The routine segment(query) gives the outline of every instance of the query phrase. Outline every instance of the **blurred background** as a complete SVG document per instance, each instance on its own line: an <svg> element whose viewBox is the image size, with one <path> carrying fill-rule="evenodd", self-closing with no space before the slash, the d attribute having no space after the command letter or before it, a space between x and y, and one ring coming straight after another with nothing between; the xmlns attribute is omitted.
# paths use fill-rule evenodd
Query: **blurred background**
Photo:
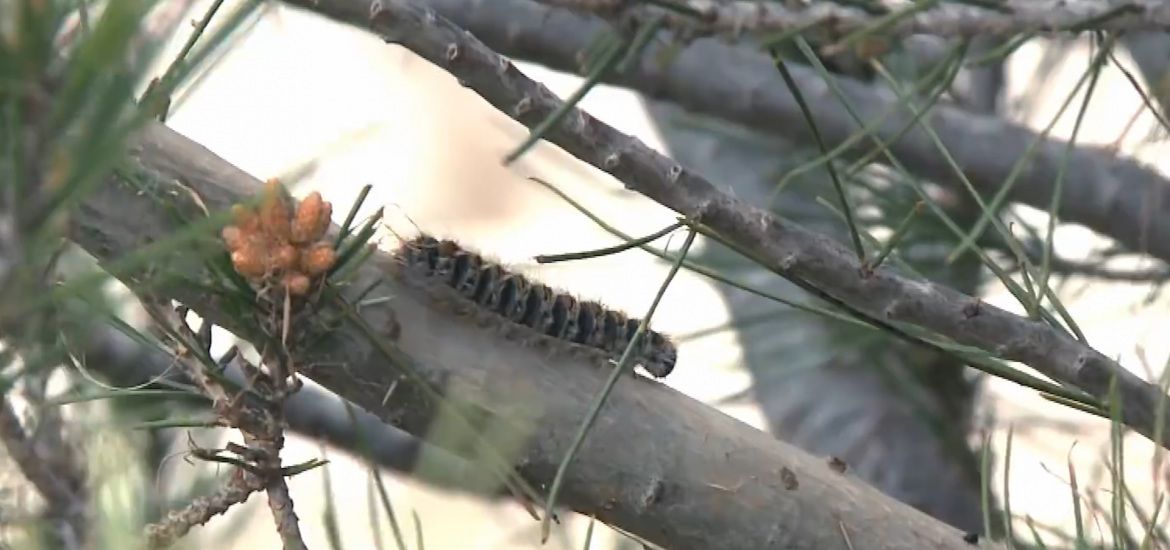
<svg viewBox="0 0 1170 550"><path fill-rule="evenodd" d="M384 248L396 245L392 229L418 229L451 237L558 287L638 315L645 311L670 265L638 250L594 259L539 266L532 256L602 247L620 242L530 177L546 180L625 233L640 237L674 222L673 213L629 191L609 177L543 142L510 167L500 162L528 133L444 73L400 47L310 13L271 3L174 99L167 125L258 178L286 177L299 196L316 189L332 202L337 223L364 184L373 185L362 214L385 206L387 226L378 236ZM991 491L999 505L1009 495L1018 536L1030 527L1056 548L1072 529L1071 464L1087 511L1093 500L1108 510L1110 423L1045 401L1035 391L998 379L983 379L906 350L904 346L736 291L684 270L673 282L652 324L680 341L679 365L665 383L742 421L801 445L816 454L842 456L860 476L966 530L981 530L977 475L984 441L990 441ZM762 196L791 159L780 142L697 120L669 105L646 102L634 92L600 85L580 103L589 113L708 176L740 197ZM1057 291L1094 347L1147 379L1158 380L1170 356L1170 300L1150 281L1122 282L1073 275L1060 278ZM324 456L329 465L288 480L309 547L328 548L330 514L345 548L392 547L366 464L349 454L291 434L284 459L287 464ZM396 515L410 542L419 536L429 549L539 548L539 526L518 505L487 501L421 484L391 472L385 477ZM1004 60L999 76L991 77L992 100L968 105L1043 130L1090 61L1088 38L1064 41L1033 39ZM1122 73L1111 67L1101 73L1077 142L1107 146L1165 171L1170 167L1165 138ZM106 425L108 454L94 458L116 466L121 491L104 491L102 497L129 503L161 481L177 494L209 467L171 458L158 469L122 457L140 435ZM185 547L268 548L280 545L262 495L187 536ZM1167 471L1154 466L1154 447L1141 436L1126 436L1124 462L1132 497L1149 515ZM926 272L1009 311L1023 313L1019 303L975 262L961 262ZM820 171L787 191L778 210L814 227L840 226L835 215L810 198L832 194ZM727 253L703 243L694 253L747 281L794 298L801 295L770 274L736 265ZM1084 228L1061 225L1056 252L1067 260L1088 259L1109 243ZM565 98L579 86L582 78L522 62L523 71ZM567 516L546 548L581 548L588 520ZM599 524L593 536L593 548L637 547ZM933 390L920 407L890 396L916 384ZM153 72L161 73L190 30L182 24ZM1053 125L1052 137L1068 139L1077 111L1071 108ZM1044 212L1013 206L1020 218L1042 230L1048 222ZM1121 258L1108 264L1120 270L1153 266L1150 260ZM957 423L961 433L937 434L931 417ZM1116 57L1150 87L1128 51L1119 49ZM191 1L183 19L198 18L212 2ZM216 442L216 433L193 429L200 442ZM907 356L936 368L902 368ZM1099 521L1087 521L1090 536L1104 535ZM1004 461L1008 429L1013 430L1010 464ZM185 436L170 449L176 453L185 447Z"/></svg>

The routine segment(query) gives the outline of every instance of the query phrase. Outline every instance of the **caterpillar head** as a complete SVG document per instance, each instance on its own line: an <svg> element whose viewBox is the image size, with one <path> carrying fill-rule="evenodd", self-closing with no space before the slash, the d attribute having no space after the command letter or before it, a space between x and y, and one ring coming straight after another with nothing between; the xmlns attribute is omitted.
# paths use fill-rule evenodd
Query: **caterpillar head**
<svg viewBox="0 0 1170 550"><path fill-rule="evenodd" d="M641 364L649 373L657 378L665 377L671 373L677 360L677 350L673 342L658 332L651 331L646 334L645 354Z"/></svg>

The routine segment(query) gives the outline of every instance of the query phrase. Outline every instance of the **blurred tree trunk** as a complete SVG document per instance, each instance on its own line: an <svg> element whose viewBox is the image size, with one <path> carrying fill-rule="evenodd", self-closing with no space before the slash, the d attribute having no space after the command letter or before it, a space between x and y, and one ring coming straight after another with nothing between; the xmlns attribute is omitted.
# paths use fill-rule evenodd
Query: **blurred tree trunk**
<svg viewBox="0 0 1170 550"><path fill-rule="evenodd" d="M1144 89L1148 91L1151 99L1164 115L1170 110L1170 33L1160 32L1135 32L1124 35L1121 39L1122 44L1126 47L1146 82Z"/></svg>

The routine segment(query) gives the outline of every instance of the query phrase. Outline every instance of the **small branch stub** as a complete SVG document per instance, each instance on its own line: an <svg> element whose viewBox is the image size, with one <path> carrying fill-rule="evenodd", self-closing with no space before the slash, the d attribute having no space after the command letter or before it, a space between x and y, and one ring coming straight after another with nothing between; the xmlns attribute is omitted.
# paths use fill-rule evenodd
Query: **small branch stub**
<svg viewBox="0 0 1170 550"><path fill-rule="evenodd" d="M608 171L612 171L616 169L619 165L621 161L621 154L618 152L613 152L605 157L603 161L603 168Z"/></svg>
<svg viewBox="0 0 1170 550"><path fill-rule="evenodd" d="M532 110L533 101L531 97L526 96L517 102L513 110L515 116L520 117L525 115Z"/></svg>

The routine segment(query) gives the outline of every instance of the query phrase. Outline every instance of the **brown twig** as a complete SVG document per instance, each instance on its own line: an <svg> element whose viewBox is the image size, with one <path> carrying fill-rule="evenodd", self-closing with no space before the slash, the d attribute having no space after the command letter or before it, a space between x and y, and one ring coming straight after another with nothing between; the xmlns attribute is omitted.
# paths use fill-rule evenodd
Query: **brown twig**
<svg viewBox="0 0 1170 550"><path fill-rule="evenodd" d="M612 175L631 189L685 216L700 220L723 240L762 265L819 296L848 309L871 322L913 324L960 343L988 351L999 358L1024 363L1047 376L1104 400L1109 394L1110 379L1116 377L1125 404L1123 421L1148 437L1154 433L1156 405L1161 391L1094 349L1049 326L985 304L972 316L970 305L978 299L929 281L912 279L885 268L863 278L857 257L833 240L721 192L713 184L635 139L575 108L544 137L581 160ZM422 4L411 0L370 1L369 28L388 42L400 44L442 68L502 112L531 129L562 106L562 100L471 35Z"/></svg>
<svg viewBox="0 0 1170 550"><path fill-rule="evenodd" d="M237 468L233 470L228 480L211 496L196 498L183 509L169 512L161 521L149 525L145 528L147 547L152 548L164 548L173 544L185 535L193 526L206 524L213 517L224 513L233 506L245 502L251 494L264 488L264 483L262 479L242 469Z"/></svg>
<svg viewBox="0 0 1170 550"><path fill-rule="evenodd" d="M268 476L267 490L268 502L277 531L282 541L285 550L298 550L307 548L299 529L299 524L292 498L281 468L280 451L283 446L283 434L277 433L259 437L245 434L245 441L251 446L262 451L264 458L258 464L262 471L274 473Z"/></svg>
<svg viewBox="0 0 1170 550"><path fill-rule="evenodd" d="M171 514L160 524L147 526L147 541L171 543L197 523L201 524L238 502L242 502L251 490L265 489L277 529L285 549L296 550L305 548L281 463L280 454L284 441L281 407L289 392L285 384L288 369L271 364L281 360L274 354L268 354L271 376L252 365L237 354L229 352L235 363L252 376L254 383L233 396L194 354L210 352L210 323L205 320L198 331L192 330L184 319L188 309L184 306L172 308L166 306L167 301L149 293L140 293L147 311L174 343L176 360L184 372L213 403L213 407L222 422L241 431L249 447L232 446L230 450L240 458L219 460L235 464L244 477L235 477L216 497L206 501L195 500L181 512ZM277 312L271 311L264 328L269 336L275 335L274 319ZM196 456L214 460L204 452L196 452ZM258 400L246 399L249 393L257 395Z"/></svg>

